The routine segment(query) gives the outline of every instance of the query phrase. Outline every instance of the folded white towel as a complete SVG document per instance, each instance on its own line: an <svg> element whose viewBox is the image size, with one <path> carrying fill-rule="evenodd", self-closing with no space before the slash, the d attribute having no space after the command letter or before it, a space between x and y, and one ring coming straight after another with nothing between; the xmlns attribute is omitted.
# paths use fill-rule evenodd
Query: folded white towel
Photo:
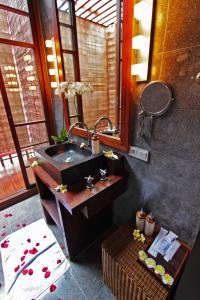
<svg viewBox="0 0 200 300"><path fill-rule="evenodd" d="M54 236L43 219L40 219L32 224L17 231L7 236L1 243L2 262L5 281L5 288L7 296L7 299L11 300L20 299L20 300L35 299L41 295L45 291L60 277L66 272L70 265L62 251ZM7 244L8 247L2 249L2 244ZM45 273L44 267L48 268Z"/></svg>

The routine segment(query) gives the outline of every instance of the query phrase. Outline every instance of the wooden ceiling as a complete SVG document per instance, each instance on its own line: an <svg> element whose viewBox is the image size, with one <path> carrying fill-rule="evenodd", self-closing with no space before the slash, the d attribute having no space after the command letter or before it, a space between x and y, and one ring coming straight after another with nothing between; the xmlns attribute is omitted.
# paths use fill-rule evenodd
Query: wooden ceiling
<svg viewBox="0 0 200 300"><path fill-rule="evenodd" d="M83 18L102 25L104 26L108 26L116 22L117 16L117 0L74 0L75 4L75 10L76 16ZM57 0L57 5L59 10L67 12L68 10L69 12L69 5L67 0Z"/></svg>

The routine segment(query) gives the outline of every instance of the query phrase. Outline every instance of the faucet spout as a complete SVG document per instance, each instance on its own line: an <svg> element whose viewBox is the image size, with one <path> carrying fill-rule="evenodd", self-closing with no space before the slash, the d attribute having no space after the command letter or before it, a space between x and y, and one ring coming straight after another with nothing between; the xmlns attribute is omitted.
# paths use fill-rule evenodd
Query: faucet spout
<svg viewBox="0 0 200 300"><path fill-rule="evenodd" d="M112 121L107 117L105 116L100 117L95 123L94 126L94 133L96 133L96 130L99 123L104 120L107 120L109 125L109 128L112 132L113 126Z"/></svg>
<svg viewBox="0 0 200 300"><path fill-rule="evenodd" d="M84 128L86 128L88 141L88 145L89 147L91 143L90 140L90 134L89 130L87 126L84 122L76 121L78 122L76 122L70 126L70 127L67 133L68 137L68 140L70 140L71 135L72 131L74 128L75 127L78 125L80 125Z"/></svg>

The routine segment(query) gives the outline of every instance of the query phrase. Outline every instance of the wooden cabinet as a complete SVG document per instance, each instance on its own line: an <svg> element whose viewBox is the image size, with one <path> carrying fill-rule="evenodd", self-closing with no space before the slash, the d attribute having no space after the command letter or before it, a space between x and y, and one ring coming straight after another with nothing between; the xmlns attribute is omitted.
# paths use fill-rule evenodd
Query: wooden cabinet
<svg viewBox="0 0 200 300"><path fill-rule="evenodd" d="M85 188L80 190L70 191L64 193L58 192L54 189L59 185L41 166L34 168L34 172L38 189L46 218L48 223L55 222L62 232L63 234L65 245L68 249L69 256L72 261L75 258L81 250L98 237L98 235L110 227L112 223L112 208L113 200L126 190L126 180L125 176L113 175L109 175L107 181L99 181L94 184L94 188L90 190Z"/></svg>

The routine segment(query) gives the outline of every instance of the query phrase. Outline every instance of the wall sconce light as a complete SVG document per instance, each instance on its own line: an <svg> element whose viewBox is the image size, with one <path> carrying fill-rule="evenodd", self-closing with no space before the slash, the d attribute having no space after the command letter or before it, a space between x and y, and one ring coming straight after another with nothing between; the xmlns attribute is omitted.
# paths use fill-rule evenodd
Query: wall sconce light
<svg viewBox="0 0 200 300"><path fill-rule="evenodd" d="M54 69L49 69L49 75L54 76L56 75L56 70Z"/></svg>
<svg viewBox="0 0 200 300"><path fill-rule="evenodd" d="M52 55L47 55L47 61L50 62L54 62L54 56Z"/></svg>
<svg viewBox="0 0 200 300"><path fill-rule="evenodd" d="M32 57L30 56L32 55L26 55L23 57L24 61L30 61Z"/></svg>
<svg viewBox="0 0 200 300"><path fill-rule="evenodd" d="M55 43L53 39L49 40L46 40L45 43L47 50L47 60L49 63L49 69L48 71L50 76L50 84L53 89L57 88L59 81L58 72L57 59L55 47Z"/></svg>
<svg viewBox="0 0 200 300"><path fill-rule="evenodd" d="M36 90L36 86L29 86L29 90L31 91L35 91Z"/></svg>
<svg viewBox="0 0 200 300"><path fill-rule="evenodd" d="M52 88L57 88L58 87L58 83L56 82L52 82L50 83Z"/></svg>
<svg viewBox="0 0 200 300"><path fill-rule="evenodd" d="M29 81L34 81L35 79L35 77L33 76L28 76L27 79Z"/></svg>
<svg viewBox="0 0 200 300"><path fill-rule="evenodd" d="M8 85L16 85L19 84L15 81L10 81L9 80Z"/></svg>
<svg viewBox="0 0 200 300"><path fill-rule="evenodd" d="M33 66L31 65L27 65L29 66L25 66L25 70L28 71L26 72L33 71Z"/></svg>
<svg viewBox="0 0 200 300"><path fill-rule="evenodd" d="M150 41L152 29L153 6L154 2L153 0L144 0L137 2L134 6L134 21L136 29L132 41L132 48L134 52L134 57L133 59L134 63L131 67L131 75L136 76L136 81L146 81L148 78L149 56L150 48Z"/></svg>
<svg viewBox="0 0 200 300"><path fill-rule="evenodd" d="M53 46L53 41L51 40L46 40L45 42L46 48L52 48Z"/></svg>

